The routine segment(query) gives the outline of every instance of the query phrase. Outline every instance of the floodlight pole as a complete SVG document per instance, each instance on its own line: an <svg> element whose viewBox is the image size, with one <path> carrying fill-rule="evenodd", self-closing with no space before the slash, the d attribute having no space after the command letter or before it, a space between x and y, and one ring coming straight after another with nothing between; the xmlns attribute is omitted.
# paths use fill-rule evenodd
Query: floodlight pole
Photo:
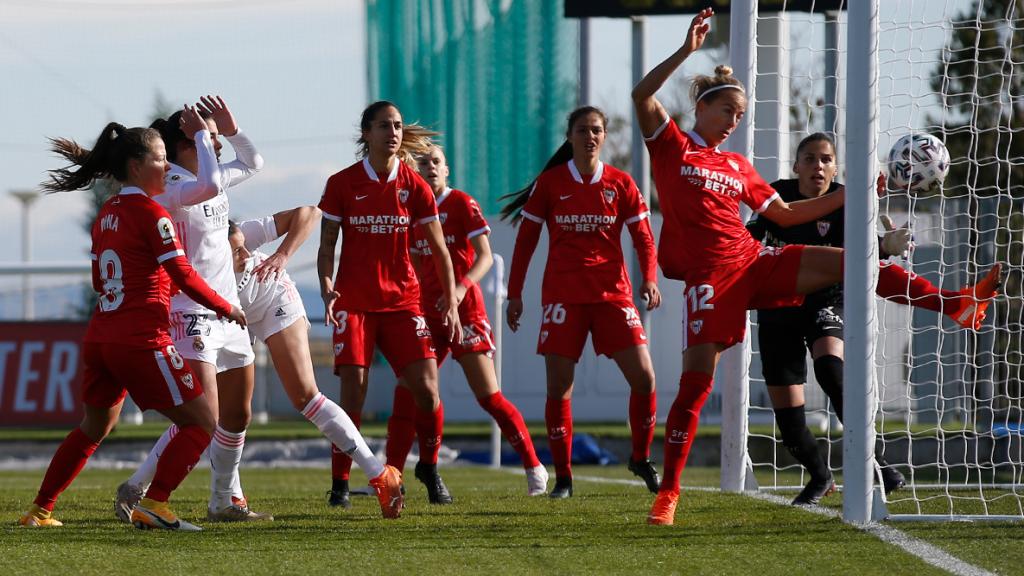
<svg viewBox="0 0 1024 576"><path fill-rule="evenodd" d="M22 238L21 242L22 262L27 265L31 260L31 207L40 196L39 192L32 190L10 190L10 195L18 200L22 206ZM32 290L31 274L27 271L22 274L22 288L23 320L34 320L34 296Z"/></svg>

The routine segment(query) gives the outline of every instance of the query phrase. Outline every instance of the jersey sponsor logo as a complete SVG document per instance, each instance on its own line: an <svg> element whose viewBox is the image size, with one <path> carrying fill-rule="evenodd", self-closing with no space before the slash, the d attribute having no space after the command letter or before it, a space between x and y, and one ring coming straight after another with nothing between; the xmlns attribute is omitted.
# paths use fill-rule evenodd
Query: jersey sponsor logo
<svg viewBox="0 0 1024 576"><path fill-rule="evenodd" d="M165 244L172 244L175 238L175 232L173 224L169 218L165 217L161 217L157 222L157 229L164 245ZM116 230L116 221L114 224L114 230Z"/></svg>
<svg viewBox="0 0 1024 576"><path fill-rule="evenodd" d="M624 313L626 322L628 327L632 328L636 328L641 326L641 322L638 311L635 307L621 307L621 309Z"/></svg>
<svg viewBox="0 0 1024 576"><path fill-rule="evenodd" d="M428 327L426 320L423 316L414 316L413 320L415 324L416 336L419 338L431 338L431 333Z"/></svg>
<svg viewBox="0 0 1024 576"><path fill-rule="evenodd" d="M478 333L474 325L463 325L463 334L462 347L467 348L477 345L484 341L485 335Z"/></svg>
<svg viewBox="0 0 1024 576"><path fill-rule="evenodd" d="M107 214L101 219L100 224L101 231L105 231L109 230L113 231L117 231L118 227L118 222L119 220L117 216L112 214ZM161 220L167 220L165 218Z"/></svg>
<svg viewBox="0 0 1024 576"><path fill-rule="evenodd" d="M364 215L362 216L349 216L348 220L348 224L354 227L358 232L373 234L392 234L405 232L408 228L410 220L409 216L403 215Z"/></svg>
<svg viewBox="0 0 1024 576"><path fill-rule="evenodd" d="M702 329L703 325L703 319L697 319L699 320L694 320L690 322L690 329L695 335L699 334Z"/></svg>
<svg viewBox="0 0 1024 576"><path fill-rule="evenodd" d="M275 313L275 317L282 317L286 315L285 311L282 307L278 307Z"/></svg>
<svg viewBox="0 0 1024 576"><path fill-rule="evenodd" d="M358 202L358 200L362 200L368 197L368 194L364 195L356 195L355 198Z"/></svg>
<svg viewBox="0 0 1024 576"><path fill-rule="evenodd" d="M844 323L842 316L835 311L834 307L830 306L818 311L816 322L819 326L836 325L842 326Z"/></svg>
<svg viewBox="0 0 1024 576"><path fill-rule="evenodd" d="M818 220L816 224L817 224L817 230L820 236L824 237L828 232L830 228L831 223L828 221Z"/></svg>
<svg viewBox="0 0 1024 576"><path fill-rule="evenodd" d="M405 189L402 189L398 191L398 197L401 203L405 203L408 199L409 195L409 190Z"/></svg>
<svg viewBox="0 0 1024 576"><path fill-rule="evenodd" d="M737 197L742 193L743 187L743 182L736 178L727 174L706 168L698 167L685 164L681 166L680 175L686 177L691 184L702 187L711 192L733 197Z"/></svg>
<svg viewBox="0 0 1024 576"><path fill-rule="evenodd" d="M602 193L604 198L607 203L612 203L615 197L615 191L611 189L604 189Z"/></svg>
<svg viewBox="0 0 1024 576"><path fill-rule="evenodd" d="M184 374L181 379L183 384L186 388L190 390L194 389L194 383L193 378L191 374Z"/></svg>
<svg viewBox="0 0 1024 576"><path fill-rule="evenodd" d="M596 232L610 229L615 222L617 217L616 215L599 214L560 214L555 216L555 221L564 231L583 232Z"/></svg>

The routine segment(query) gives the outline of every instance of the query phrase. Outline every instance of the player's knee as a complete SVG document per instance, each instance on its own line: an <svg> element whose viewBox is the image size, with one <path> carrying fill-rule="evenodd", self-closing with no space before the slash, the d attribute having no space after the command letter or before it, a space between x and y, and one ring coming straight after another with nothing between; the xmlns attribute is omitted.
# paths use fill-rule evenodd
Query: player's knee
<svg viewBox="0 0 1024 576"><path fill-rule="evenodd" d="M655 390L655 374L652 368L645 368L633 377L629 381L631 391L635 393L646 394L652 394Z"/></svg>

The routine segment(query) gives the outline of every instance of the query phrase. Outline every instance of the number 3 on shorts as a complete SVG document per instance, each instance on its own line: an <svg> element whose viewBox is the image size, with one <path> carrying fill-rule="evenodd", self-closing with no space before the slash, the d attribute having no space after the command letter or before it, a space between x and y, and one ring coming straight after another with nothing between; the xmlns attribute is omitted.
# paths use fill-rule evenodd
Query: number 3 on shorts
<svg viewBox="0 0 1024 576"><path fill-rule="evenodd" d="M542 324L554 323L555 324L564 324L566 317L566 310L562 304L548 304L543 306Z"/></svg>
<svg viewBox="0 0 1024 576"><path fill-rule="evenodd" d="M714 304L708 303L714 296L714 290L713 286L706 284L701 285L689 287L686 292L686 299L689 304L690 312L694 313L701 310L709 310L714 309Z"/></svg>
<svg viewBox="0 0 1024 576"><path fill-rule="evenodd" d="M347 327L348 312L346 311L340 310L335 312L335 316L338 323L338 325L335 329L335 334L340 334L344 333Z"/></svg>

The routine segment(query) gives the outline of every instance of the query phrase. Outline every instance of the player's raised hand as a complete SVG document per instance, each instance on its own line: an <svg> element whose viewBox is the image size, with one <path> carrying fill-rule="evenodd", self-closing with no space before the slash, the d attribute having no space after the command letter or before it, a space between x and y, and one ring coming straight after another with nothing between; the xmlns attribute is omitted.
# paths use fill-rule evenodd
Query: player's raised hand
<svg viewBox="0 0 1024 576"><path fill-rule="evenodd" d="M523 311L523 303L521 299L509 299L507 303L506 314L506 320L507 324L512 331L515 332L519 329L521 316Z"/></svg>
<svg viewBox="0 0 1024 576"><path fill-rule="evenodd" d="M908 224L902 227L897 229L889 216L884 214L880 216L880 220L886 231L882 238L881 248L887 254L891 256L899 256L907 259L910 250L913 246L912 239L912 235Z"/></svg>
<svg viewBox="0 0 1024 576"><path fill-rule="evenodd" d="M210 115L217 125L219 132L225 136L234 136L238 131L238 127L233 115L223 99L219 96L212 96L208 95L200 98L200 102L196 105L204 112Z"/></svg>
<svg viewBox="0 0 1024 576"><path fill-rule="evenodd" d="M709 18L715 14L711 8L706 8L695 16L692 20L682 47L691 53L696 51L703 46L710 28Z"/></svg>
<svg viewBox="0 0 1024 576"><path fill-rule="evenodd" d="M641 287L641 297L646 303L646 310L651 311L659 307L661 303L661 294L656 282L650 281L645 281Z"/></svg>
<svg viewBox="0 0 1024 576"><path fill-rule="evenodd" d="M186 104L183 109L180 117L179 124L180 128L184 134L191 138L199 131L208 129L206 122L195 107Z"/></svg>

